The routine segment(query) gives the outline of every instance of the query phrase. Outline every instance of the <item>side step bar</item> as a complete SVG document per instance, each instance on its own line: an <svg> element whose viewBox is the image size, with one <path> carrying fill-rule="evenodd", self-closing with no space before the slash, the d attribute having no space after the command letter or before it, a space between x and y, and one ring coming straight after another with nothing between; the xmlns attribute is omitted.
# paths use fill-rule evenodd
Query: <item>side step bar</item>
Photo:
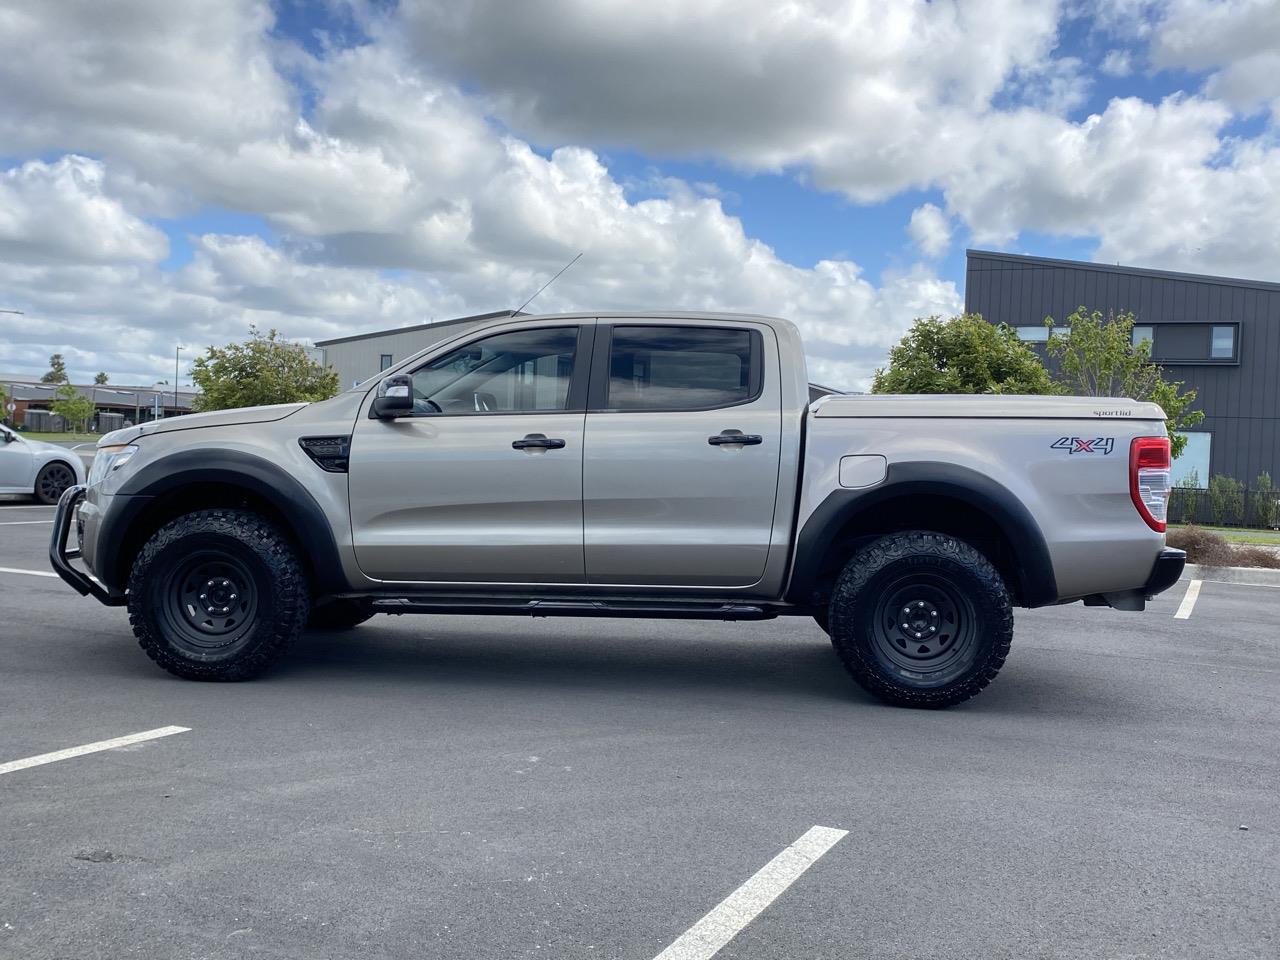
<svg viewBox="0 0 1280 960"><path fill-rule="evenodd" d="M478 615L524 615L536 617L564 616L581 617L624 617L659 619L762 620L775 618L778 611L768 606L727 602L710 603L686 602L656 599L652 601L593 599L482 599L471 597L397 597L374 599L370 606L376 612L392 614L413 614L424 613Z"/></svg>

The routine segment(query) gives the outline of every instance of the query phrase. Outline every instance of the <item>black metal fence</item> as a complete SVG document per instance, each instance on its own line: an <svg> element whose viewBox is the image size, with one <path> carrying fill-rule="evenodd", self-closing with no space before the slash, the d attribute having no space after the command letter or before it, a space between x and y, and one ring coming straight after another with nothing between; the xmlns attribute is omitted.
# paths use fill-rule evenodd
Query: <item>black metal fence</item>
<svg viewBox="0 0 1280 960"><path fill-rule="evenodd" d="M1242 488L1235 492L1219 493L1216 498L1208 488L1175 487L1171 493L1168 515L1168 522L1178 524L1194 523L1204 525L1280 529L1280 490L1274 489L1255 491Z"/></svg>

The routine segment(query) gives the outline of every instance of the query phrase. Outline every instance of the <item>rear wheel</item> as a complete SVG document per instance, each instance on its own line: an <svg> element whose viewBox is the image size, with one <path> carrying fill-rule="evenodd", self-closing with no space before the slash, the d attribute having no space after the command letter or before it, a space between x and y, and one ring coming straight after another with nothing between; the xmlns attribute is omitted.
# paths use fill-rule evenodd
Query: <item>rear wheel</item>
<svg viewBox="0 0 1280 960"><path fill-rule="evenodd" d="M55 461L45 465L37 475L34 486L34 492L36 499L42 503L51 505L57 503L65 490L75 483L75 475L71 467L64 463Z"/></svg>
<svg viewBox="0 0 1280 960"><path fill-rule="evenodd" d="M863 549L849 561L837 582L830 606L830 636L843 663L859 684L884 701L905 706L944 707L969 699L988 685L1002 667L1011 645L1013 621L1011 599L999 573L980 552L959 540L936 533L914 531L885 536Z"/></svg>
<svg viewBox="0 0 1280 960"><path fill-rule="evenodd" d="M188 514L165 525L148 540L134 563L128 583L130 621L142 649L165 670L190 680L233 681L254 677L278 661L301 631L310 610L306 579L294 547L276 526L250 511L217 509Z"/></svg>

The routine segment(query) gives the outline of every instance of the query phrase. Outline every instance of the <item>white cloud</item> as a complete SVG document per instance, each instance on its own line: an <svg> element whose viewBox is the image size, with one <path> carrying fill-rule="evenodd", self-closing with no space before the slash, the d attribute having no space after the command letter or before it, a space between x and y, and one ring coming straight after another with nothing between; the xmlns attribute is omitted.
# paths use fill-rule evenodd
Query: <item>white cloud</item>
<svg viewBox="0 0 1280 960"><path fill-rule="evenodd" d="M0 172L0 260L38 262L94 263L133 260L156 261L168 256L168 240L162 232L129 213L118 200L105 194L103 164L80 156L66 156L52 164L33 160L19 167Z"/></svg>
<svg viewBox="0 0 1280 960"><path fill-rule="evenodd" d="M1099 67L1100 71L1109 76L1120 78L1129 76L1133 72L1132 54L1129 50L1117 48L1108 51Z"/></svg>
<svg viewBox="0 0 1280 960"><path fill-rule="evenodd" d="M311 56L274 39L266 0L133 1L105 6L85 1L0 10L0 142L20 157L42 156L2 175L0 287L72 351L75 331L126 370L163 369L173 342L222 342L242 334L250 319L297 336L321 337L518 304L575 253L587 255L534 305L542 309L676 307L759 310L793 317L808 336L816 376L850 386L861 384L912 316L959 310L956 287L919 264L876 278L844 259L797 268L727 213L716 192L667 179L635 202L596 151L609 143L665 155L708 157L750 170L784 170L859 200L879 200L912 186L941 190L946 204L918 207L906 229L926 259L941 256L962 226L981 244L1010 242L1025 230L1097 238L1101 258L1269 276L1280 246L1277 155L1268 142L1224 138L1232 107L1266 85L1223 65L1233 49L1260 70L1267 50L1205 19L1202 38L1180 25L1200 6L1180 0L1160 22L1152 53L1164 64L1216 72L1206 93L1151 102L1121 97L1082 121L1065 115L1081 106L1089 79L1079 60L1058 52L1056 5L980 0L964 4L716 0L636 4L613 0L406 2L402 10L365 14L372 41ZM281 238L199 236L191 263L174 273L159 270L165 239L146 219L210 206L262 215ZM20 333L0 363L43 364L51 346ZM1150 33L1160 5L1122 0L1105 6L1141 16L1127 36Z"/></svg>
<svg viewBox="0 0 1280 960"><path fill-rule="evenodd" d="M1171 0L1152 37L1150 58L1159 67L1179 67L1199 71L1214 70L1205 87L1209 95L1224 99L1238 109L1252 110L1280 99L1280 2L1276 0Z"/></svg>
<svg viewBox="0 0 1280 960"><path fill-rule="evenodd" d="M907 231L912 240L924 255L931 258L939 257L949 248L951 240L951 224L945 213L933 203L926 203L914 210L911 215Z"/></svg>
<svg viewBox="0 0 1280 960"><path fill-rule="evenodd" d="M581 142L626 146L657 155L716 156L752 170L812 169L816 182L862 200L876 200L931 179L950 162L945 145L965 119L981 113L1017 70L1035 78L1055 71L1048 55L1056 42L1057 3L978 0L964 4L859 0L841 4L808 0L693 0L640 4L619 0L551 0L514 4L499 0L408 0L386 34L405 32L425 62L483 90L492 111L537 143Z"/></svg>

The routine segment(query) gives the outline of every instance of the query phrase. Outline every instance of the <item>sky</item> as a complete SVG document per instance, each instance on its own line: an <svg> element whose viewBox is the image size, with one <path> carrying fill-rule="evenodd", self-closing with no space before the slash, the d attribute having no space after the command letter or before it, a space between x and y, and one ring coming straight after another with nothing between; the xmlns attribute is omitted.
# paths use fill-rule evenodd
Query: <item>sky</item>
<svg viewBox="0 0 1280 960"><path fill-rule="evenodd" d="M966 246L1280 281L1280 0L522 0L0 0L0 306L26 315L0 314L0 374L40 375L59 351L77 382L104 370L116 384L172 379L175 347L188 356L271 326L301 343L517 306L579 252L584 257L529 307L540 311L708 308L786 316L801 326L813 381L861 390L914 317L961 311Z"/></svg>

